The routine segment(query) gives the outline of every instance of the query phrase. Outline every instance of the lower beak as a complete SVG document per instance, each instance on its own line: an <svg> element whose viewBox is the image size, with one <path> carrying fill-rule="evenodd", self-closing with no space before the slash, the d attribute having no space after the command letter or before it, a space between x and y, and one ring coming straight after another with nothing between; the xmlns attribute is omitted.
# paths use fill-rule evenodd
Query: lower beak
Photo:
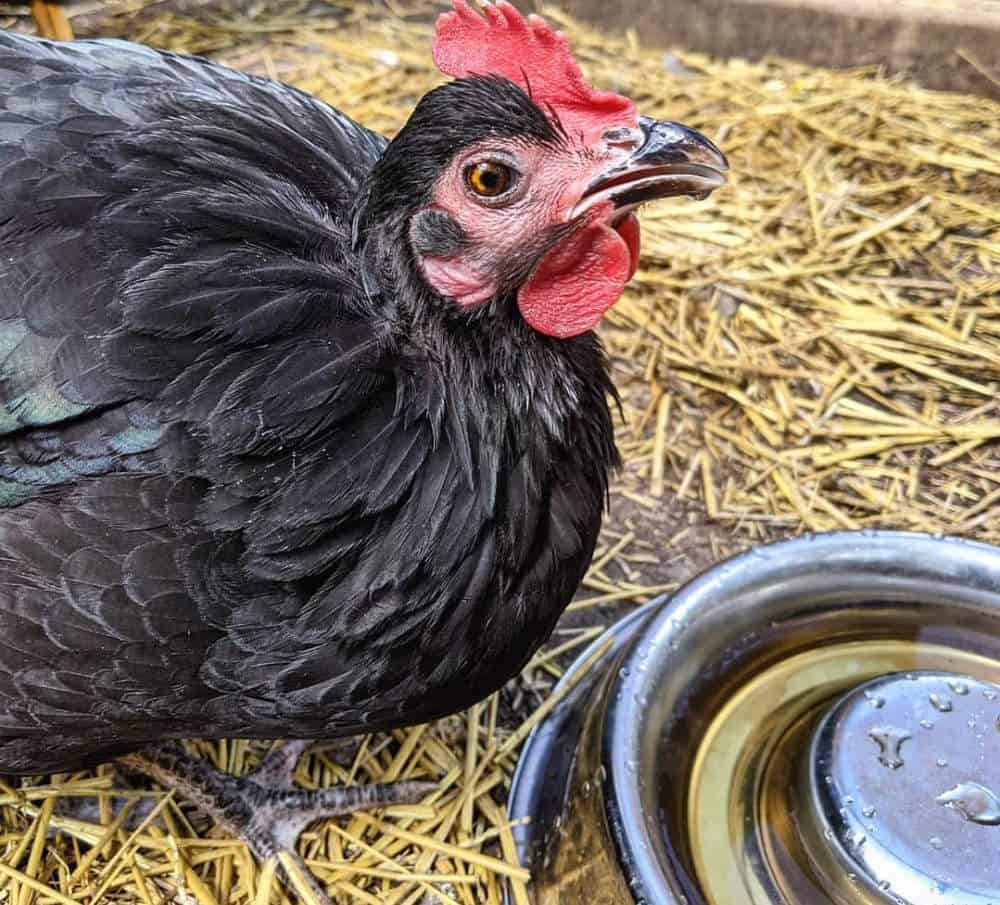
<svg viewBox="0 0 1000 905"><path fill-rule="evenodd" d="M723 153L705 136L679 123L641 117L639 126L645 140L626 161L610 169L589 185L574 210L574 215L578 215L591 206L602 201L611 201L616 209L628 209L651 200L682 195L703 198L725 182L728 163Z"/></svg>

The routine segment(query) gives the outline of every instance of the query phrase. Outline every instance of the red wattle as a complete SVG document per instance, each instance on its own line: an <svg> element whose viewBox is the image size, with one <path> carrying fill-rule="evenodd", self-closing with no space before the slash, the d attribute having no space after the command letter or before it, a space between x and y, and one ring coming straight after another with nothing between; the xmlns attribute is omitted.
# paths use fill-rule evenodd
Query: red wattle
<svg viewBox="0 0 1000 905"><path fill-rule="evenodd" d="M614 305L636 268L639 252L639 227L634 217L629 215L615 228L604 222L598 222L581 229L570 238L551 249L541 260L520 290L518 297L519 309L528 324L541 333L558 338L568 338L594 329L608 310Z"/></svg>
<svg viewBox="0 0 1000 905"><path fill-rule="evenodd" d="M640 229L638 219L630 213L615 227L628 246L631 258L629 281L633 277L638 267L640 252Z"/></svg>

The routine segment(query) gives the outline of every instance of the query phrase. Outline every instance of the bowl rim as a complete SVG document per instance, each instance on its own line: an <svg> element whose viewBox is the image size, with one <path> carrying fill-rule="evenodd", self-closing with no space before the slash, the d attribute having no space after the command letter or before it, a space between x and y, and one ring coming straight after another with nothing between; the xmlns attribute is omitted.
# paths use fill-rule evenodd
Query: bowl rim
<svg viewBox="0 0 1000 905"><path fill-rule="evenodd" d="M769 596L756 593L763 587L795 588L795 580L811 577L832 581L838 575L856 573L878 583L877 595L863 582L841 594L848 607L882 596L921 602L920 582L938 582L941 587L987 599L994 618L1000 620L1000 547L956 537L904 531L868 530L809 534L750 549L713 565L683 586L647 622L621 661L621 670L612 687L603 728L603 762L608 774L604 795L608 822L619 862L636 901L671 905L684 901L696 905L705 901L701 891L681 872L674 871L669 882L662 865L678 866L677 854L669 850L659 826L651 785L627 779L643 774L643 753L651 710L646 704L654 693L662 695L661 677L669 668L679 668L692 649L683 639L693 626L740 600L763 610ZM940 591L934 597L938 603L947 603Z"/></svg>

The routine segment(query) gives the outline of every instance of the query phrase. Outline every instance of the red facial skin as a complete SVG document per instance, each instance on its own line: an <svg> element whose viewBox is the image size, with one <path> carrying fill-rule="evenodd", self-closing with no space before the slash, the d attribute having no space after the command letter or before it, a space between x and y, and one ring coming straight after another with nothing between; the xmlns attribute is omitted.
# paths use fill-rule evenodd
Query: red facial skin
<svg viewBox="0 0 1000 905"><path fill-rule="evenodd" d="M475 306L491 300L498 291L497 275L509 270L509 262L527 256L536 263L517 294L521 314L532 327L547 335L564 338L592 330L617 299L635 271L639 252L639 225L631 213L622 218L608 201L594 206L574 222L568 236L540 255L539 243L556 228L571 223L574 209L588 185L610 168L624 162L642 139L637 129L633 139L584 147L569 144L555 148L508 140L485 141L457 155L434 186L430 206L448 212L462 228L470 244L460 255L446 259L428 256L418 258L425 279L440 294L464 307ZM480 197L467 184L466 173L471 164L484 160L503 162L517 174L513 188L498 198Z"/></svg>

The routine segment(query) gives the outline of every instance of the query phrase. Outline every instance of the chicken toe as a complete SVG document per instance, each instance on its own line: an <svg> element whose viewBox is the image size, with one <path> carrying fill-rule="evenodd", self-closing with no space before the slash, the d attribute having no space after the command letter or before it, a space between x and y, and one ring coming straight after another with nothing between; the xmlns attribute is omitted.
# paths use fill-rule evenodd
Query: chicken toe
<svg viewBox="0 0 1000 905"><path fill-rule="evenodd" d="M145 775L164 787L175 791L207 814L227 833L243 840L261 864L276 858L287 877L291 863L299 880L308 883L316 899L324 905L330 900L295 849L299 834L316 820L346 815L356 811L416 802L438 787L434 782L410 781L308 790L296 788L292 778L298 759L313 743L305 741L291 741L267 756L255 772L241 777L219 771L208 762L187 753L180 744L168 743L148 747L119 758L117 762L128 770Z"/></svg>

